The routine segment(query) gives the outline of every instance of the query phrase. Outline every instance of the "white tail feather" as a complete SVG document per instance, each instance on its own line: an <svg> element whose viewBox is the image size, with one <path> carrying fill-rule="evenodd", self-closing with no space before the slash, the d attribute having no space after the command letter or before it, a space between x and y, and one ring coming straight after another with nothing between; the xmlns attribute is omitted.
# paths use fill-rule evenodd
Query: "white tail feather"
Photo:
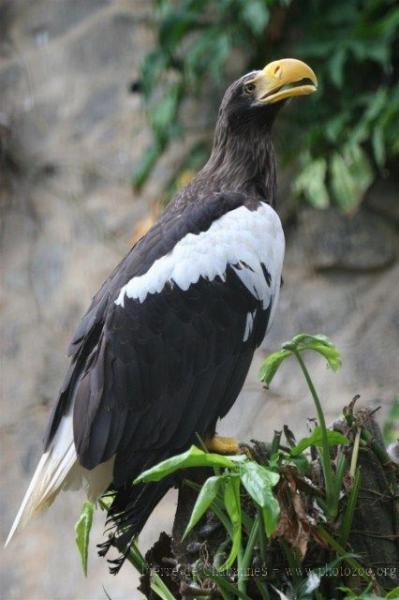
<svg viewBox="0 0 399 600"><path fill-rule="evenodd" d="M39 462L6 541L5 546L10 542L18 526L24 526L32 517L51 505L54 499L64 484L67 477L72 468L77 463L77 457L73 439L72 410L70 413L64 416L61 421L55 435L47 452L43 454Z"/></svg>
<svg viewBox="0 0 399 600"><path fill-rule="evenodd" d="M114 457L105 462L98 465L91 471L84 468L78 463L73 434L73 405L67 414L63 416L49 448L41 457L5 543L6 548L18 527L23 527L36 515L50 506L59 492L63 490L76 490L84 487L90 501L95 502L109 486L112 480Z"/></svg>

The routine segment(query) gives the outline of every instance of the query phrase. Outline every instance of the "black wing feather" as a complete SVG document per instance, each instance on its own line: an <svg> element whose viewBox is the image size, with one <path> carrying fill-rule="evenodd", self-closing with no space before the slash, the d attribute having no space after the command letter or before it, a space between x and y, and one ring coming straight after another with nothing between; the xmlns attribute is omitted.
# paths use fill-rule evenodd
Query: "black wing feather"
<svg viewBox="0 0 399 600"><path fill-rule="evenodd" d="M115 455L113 485L119 490L112 511L115 516L123 505L137 508L133 522L141 526L134 527L136 534L147 518L151 507L164 493L164 482L152 495L147 507L138 507L138 498L143 496L147 487L131 488L131 480L146 468L196 442L198 433L203 437L214 433L217 419L225 415L239 394L249 368L255 348L261 341L266 330L270 309L264 310L260 302L246 289L233 268L227 267L225 281L217 277L211 281L201 278L185 292L168 282L161 293L149 294L143 302L125 297L124 307L114 304L121 289L131 278L145 273L157 259L171 251L178 240L187 234L203 232L221 215L247 202L243 194L216 194L211 198L185 208L171 207L154 227L142 238L117 267L93 299L88 311L81 321L70 346L72 362L51 419L46 437L46 446L50 443L62 416L74 404L74 429L75 445L80 463L89 470ZM252 333L244 344L243 336L247 315L255 311L256 315ZM244 263L235 268L249 268Z"/></svg>

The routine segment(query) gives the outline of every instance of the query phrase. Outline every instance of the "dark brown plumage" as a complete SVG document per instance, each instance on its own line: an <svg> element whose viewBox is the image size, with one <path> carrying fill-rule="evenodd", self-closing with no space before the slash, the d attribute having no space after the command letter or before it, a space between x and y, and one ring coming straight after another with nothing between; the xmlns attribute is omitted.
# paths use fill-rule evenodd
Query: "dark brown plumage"
<svg viewBox="0 0 399 600"><path fill-rule="evenodd" d="M113 543L125 554L133 537L139 533L157 502L177 480L174 476L157 484L132 485L132 481L145 469L195 443L199 434L203 438L214 435L217 421L227 413L241 390L255 350L261 342L274 314L278 298L284 249L284 238L280 221L274 210L276 178L275 158L271 138L271 127L282 101L288 96L309 93L309 85L284 90L284 85L306 77L316 81L307 65L287 59L248 74L228 87L220 109L211 157L202 170L167 208L159 220L119 264L96 295L77 329L69 350L71 364L48 426L44 452L10 534L10 538L20 520L25 521L52 501L60 489L87 480L89 497L94 499L108 488L116 494L108 515L114 526L113 535L102 548L102 554Z"/></svg>

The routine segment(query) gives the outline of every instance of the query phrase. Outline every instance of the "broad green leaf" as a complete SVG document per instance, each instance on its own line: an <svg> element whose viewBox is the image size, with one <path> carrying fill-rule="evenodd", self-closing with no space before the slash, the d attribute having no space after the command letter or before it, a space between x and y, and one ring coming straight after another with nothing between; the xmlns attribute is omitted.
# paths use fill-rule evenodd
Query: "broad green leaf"
<svg viewBox="0 0 399 600"><path fill-rule="evenodd" d="M329 206L329 196L326 185L327 161L323 158L312 160L306 165L302 169L294 184L294 192L297 194L303 194L310 204L311 204L317 208L325 208Z"/></svg>
<svg viewBox="0 0 399 600"><path fill-rule="evenodd" d="M220 568L221 571L229 569L233 564L237 557L241 543L242 525L240 494L240 479L235 477L227 477L224 481L224 505L227 513L232 525L232 544L230 553L224 564Z"/></svg>
<svg viewBox="0 0 399 600"><path fill-rule="evenodd" d="M86 577L87 575L88 559L88 555L90 532L92 526L94 507L93 503L86 501L83 505L80 516L75 526L75 539L80 554L83 571Z"/></svg>
<svg viewBox="0 0 399 600"><path fill-rule="evenodd" d="M249 461L241 465L240 473L242 483L249 494L258 505L262 507L269 501L272 488L277 484L280 478L279 474L253 461Z"/></svg>
<svg viewBox="0 0 399 600"><path fill-rule="evenodd" d="M169 589L158 574L155 573L150 575L150 586L153 591L163 600L177 600L175 596L171 593Z"/></svg>
<svg viewBox="0 0 399 600"><path fill-rule="evenodd" d="M291 449L290 454L292 457L296 457L309 447L312 446L322 447L322 430L320 426L316 426L311 435L311 436L303 438L295 447ZM329 446L343 445L348 443L348 439L342 434L336 431L329 430L327 433L327 440Z"/></svg>
<svg viewBox="0 0 399 600"><path fill-rule="evenodd" d="M374 158L378 166L381 168L384 166L386 159L385 143L384 138L384 133L382 127L376 125L374 128L371 139L372 146L373 150Z"/></svg>
<svg viewBox="0 0 399 600"><path fill-rule="evenodd" d="M292 338L292 340L283 344L283 348L287 346L295 345L293 346L297 347L301 346L304 350L308 344L315 342L325 345L327 347L334 347L333 343L326 335L322 334L313 334L301 333L303 334L298 334Z"/></svg>
<svg viewBox="0 0 399 600"><path fill-rule="evenodd" d="M336 51L331 53L331 56L328 65L329 70L331 79L337 88L341 88L343 83L343 71L345 63L347 56L347 49L344 47L339 47Z"/></svg>
<svg viewBox="0 0 399 600"><path fill-rule="evenodd" d="M203 485L193 508L190 519L183 536L184 539L206 512L216 497L220 488L222 476L214 476L207 479Z"/></svg>
<svg viewBox="0 0 399 600"><path fill-rule="evenodd" d="M288 462L295 465L299 472L308 477L311 475L311 467L306 457L300 454L301 455L295 456L291 456L291 460Z"/></svg>
<svg viewBox="0 0 399 600"><path fill-rule="evenodd" d="M238 589L237 585L232 583L222 574L219 575L215 574L214 569L211 569L209 573L205 571L206 577L213 581L217 584L217 588L220 593L226 592L222 597L226 600L230 600L230 598L238 597L243 600L252 600L246 593Z"/></svg>
<svg viewBox="0 0 399 600"><path fill-rule="evenodd" d="M279 474L264 467L255 462L251 461L243 464L241 467L241 480L243 485L256 504L261 507L262 511L266 534L270 537L276 528L280 511L279 504L271 489L278 483L280 477Z"/></svg>
<svg viewBox="0 0 399 600"><path fill-rule="evenodd" d="M242 16L244 20L253 32L256 35L261 33L265 28L269 19L269 11L264 1L260 0L252 0L249 2L246 0L244 0L244 7L242 11Z"/></svg>
<svg viewBox="0 0 399 600"><path fill-rule="evenodd" d="M307 345L306 349L315 351L322 355L326 359L329 366L332 370L336 371L340 368L341 364L341 359L339 351L337 350L335 346L331 347L321 343L314 342Z"/></svg>
<svg viewBox="0 0 399 600"><path fill-rule="evenodd" d="M140 82L145 96L149 98L153 90L156 86L162 73L166 69L168 58L159 47L148 54L142 64L141 69L141 75Z"/></svg>
<svg viewBox="0 0 399 600"><path fill-rule="evenodd" d="M162 98L157 103L152 105L150 109L150 118L152 127L156 135L161 137L165 135L165 131L175 119L176 113L178 106L181 87L180 83L173 83L164 93Z"/></svg>
<svg viewBox="0 0 399 600"><path fill-rule="evenodd" d="M280 508L279 504L277 500L274 496L271 496L270 502L261 508L265 529L266 534L269 538L273 534L277 526L280 513Z"/></svg>
<svg viewBox="0 0 399 600"><path fill-rule="evenodd" d="M210 467L235 468L235 463L229 457L217 454L209 453L205 452L197 447L193 445L188 451L161 462L157 465L145 471L138 477L134 481L135 484L143 482L154 481L158 481L179 470L194 467Z"/></svg>
<svg viewBox="0 0 399 600"><path fill-rule="evenodd" d="M336 114L331 117L325 125L325 134L328 139L336 145L343 133L347 131L348 125L349 120L350 122L351 115L350 111L349 110Z"/></svg>
<svg viewBox="0 0 399 600"><path fill-rule="evenodd" d="M341 366L341 359L340 354L337 348L327 336L320 334L313 335L305 334L297 334L291 341L287 342L282 345L283 348L291 351L296 350L300 352L307 350L311 350L319 353L326 359L330 368L335 371Z"/></svg>
<svg viewBox="0 0 399 600"><path fill-rule="evenodd" d="M263 363L259 372L259 379L268 385L270 384L282 362L289 356L290 356L291 352L286 350L282 350L271 354L267 357Z"/></svg>
<svg viewBox="0 0 399 600"><path fill-rule="evenodd" d="M384 440L387 445L393 442L399 438L399 397L396 397L387 415L383 428L383 432Z"/></svg>
<svg viewBox="0 0 399 600"><path fill-rule="evenodd" d="M354 143L346 146L341 152L335 152L332 157L330 165L331 179L331 185L338 203L344 211L351 212L356 209L363 198L364 194L372 182L373 176L369 161L366 154L359 145Z"/></svg>
<svg viewBox="0 0 399 600"><path fill-rule="evenodd" d="M162 152L162 145L154 144L146 149L143 154L140 160L136 166L133 172L132 177L132 182L134 189L139 190L144 185L147 180L159 157Z"/></svg>
<svg viewBox="0 0 399 600"><path fill-rule="evenodd" d="M160 46L164 48L167 52L170 52L178 46L186 35L196 26L196 16L190 11L180 11L171 5L164 17L160 25L159 32L159 36Z"/></svg>

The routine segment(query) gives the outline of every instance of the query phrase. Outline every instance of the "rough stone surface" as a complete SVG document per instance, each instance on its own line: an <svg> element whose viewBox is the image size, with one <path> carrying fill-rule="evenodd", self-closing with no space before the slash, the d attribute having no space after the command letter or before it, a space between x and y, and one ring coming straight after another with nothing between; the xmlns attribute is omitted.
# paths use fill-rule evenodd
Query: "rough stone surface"
<svg viewBox="0 0 399 600"><path fill-rule="evenodd" d="M396 258L397 238L396 233L383 217L364 209L351 217L340 214L334 209L314 212L309 209L301 212L301 239L305 241L304 245L307 263L317 270L331 270L336 269L350 271L364 272L382 269L391 265Z"/></svg>
<svg viewBox="0 0 399 600"><path fill-rule="evenodd" d="M129 82L136 79L139 63L152 42L150 4L145 0L100 1L12 0L0 5L0 118L2 243L1 354L1 539L4 540L41 451L41 437L66 366L65 350L75 325L100 283L128 249L134 226L145 215L160 186L170 176L170 166L184 151L183 145L173 147L168 158L158 165L154 178L139 197L129 187L130 170L149 140L139 97L128 93ZM320 214L306 211L297 225L287 230L288 246L283 289L278 315L264 347L257 355L242 395L220 429L244 438L256 437L266 439L285 422L299 434L306 430L306 418L315 415L308 393L294 364L286 364L266 393L255 378L263 356L299 331L322 332L332 336L342 350L344 364L341 372L333 376L319 359L310 361L329 419L333 420L355 393L361 393L364 402L388 405L397 390L398 376L392 365L397 355L399 321L397 279L397 245L390 211L380 211L376 230L368 212L353 219L365 224L362 234L333 213ZM88 579L83 577L74 543L73 525L80 511L80 498L64 493L50 511L17 536L7 552L1 551L1 598L5 600L104 599L103 584L112 599L138 598L137 578L127 565L116 579L107 574L106 562L96 557L95 543L102 540L103 515L98 514L92 536ZM162 503L143 532L142 543L144 548L157 538L160 530L171 526L175 499L172 492ZM386 204L369 197L370 210ZM357 255L358 243L366 253L361 260ZM342 243L350 255L340 252Z"/></svg>

